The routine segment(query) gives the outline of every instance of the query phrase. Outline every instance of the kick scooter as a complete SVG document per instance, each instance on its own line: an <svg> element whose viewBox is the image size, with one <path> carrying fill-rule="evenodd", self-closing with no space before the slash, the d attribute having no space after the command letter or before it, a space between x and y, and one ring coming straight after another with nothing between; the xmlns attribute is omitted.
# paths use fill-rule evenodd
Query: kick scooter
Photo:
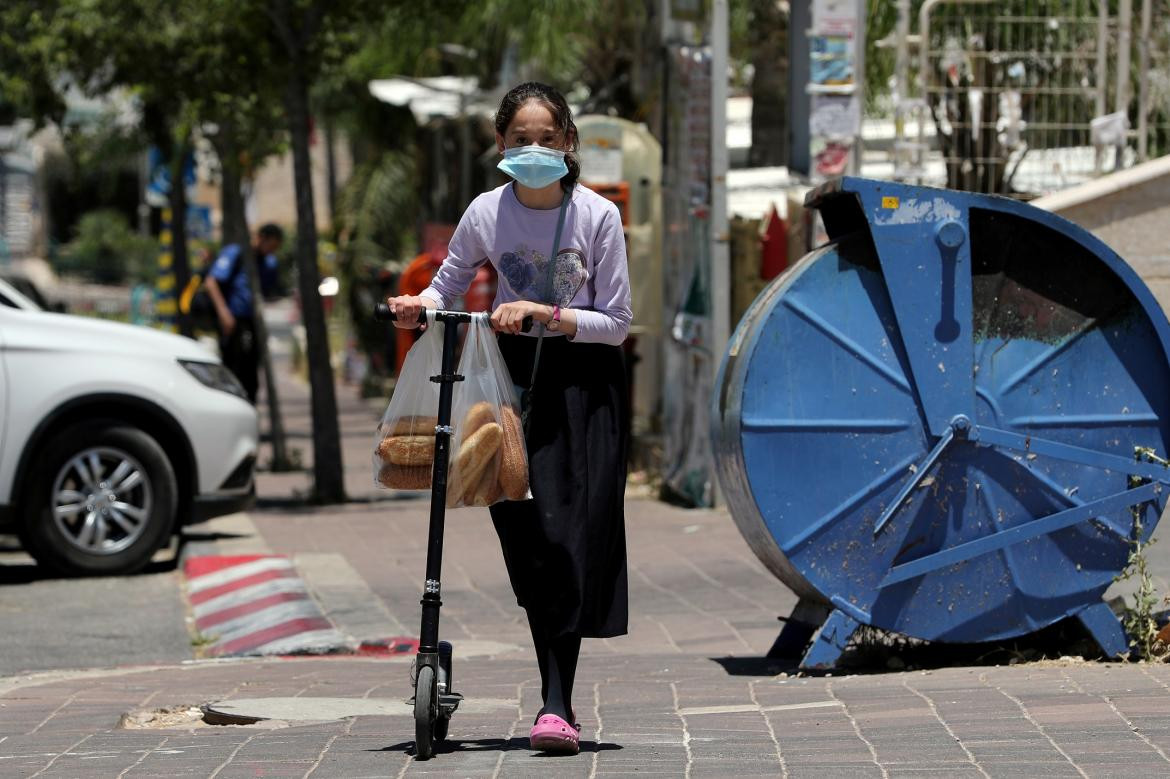
<svg viewBox="0 0 1170 779"><path fill-rule="evenodd" d="M448 642L439 640L440 584L450 443L453 430L451 423L453 387L456 382L463 381L464 377L455 373L456 364L455 355L458 342L458 324L471 322L472 314L467 312L438 310L423 310L417 322L426 324L428 313L444 324L441 373L429 379L440 385L438 415L435 431L435 453L433 465L425 584L421 602L422 610L419 647L415 660L414 705L416 759L425 760L433 757L435 745L446 738L451 717L463 699L462 695L452 691L452 645ZM378 321L394 321L395 317L386 303L380 303L375 307L374 318ZM532 323L531 316L523 320L522 331L529 332Z"/></svg>

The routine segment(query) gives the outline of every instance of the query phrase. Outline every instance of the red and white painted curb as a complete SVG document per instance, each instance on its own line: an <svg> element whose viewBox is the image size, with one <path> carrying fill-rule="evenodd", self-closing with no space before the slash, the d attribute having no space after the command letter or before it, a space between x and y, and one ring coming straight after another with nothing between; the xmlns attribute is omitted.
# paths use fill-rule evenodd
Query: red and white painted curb
<svg viewBox="0 0 1170 779"><path fill-rule="evenodd" d="M198 633L211 639L207 654L220 657L230 656L316 654L354 651L353 642L336 628L323 613L288 557L269 555L192 557L185 561L186 590Z"/></svg>

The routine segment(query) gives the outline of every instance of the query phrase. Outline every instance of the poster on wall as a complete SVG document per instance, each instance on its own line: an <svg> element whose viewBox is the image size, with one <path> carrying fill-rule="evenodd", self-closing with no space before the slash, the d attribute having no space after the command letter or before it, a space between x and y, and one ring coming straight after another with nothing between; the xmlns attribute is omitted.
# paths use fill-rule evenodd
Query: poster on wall
<svg viewBox="0 0 1170 779"><path fill-rule="evenodd" d="M847 38L854 38L858 27L860 18L857 0L814 0L812 8L812 28L818 35L835 36Z"/></svg>
<svg viewBox="0 0 1170 779"><path fill-rule="evenodd" d="M810 128L812 135L838 139L850 139L855 136L861 123L860 101L853 95L831 95L813 94L810 100Z"/></svg>
<svg viewBox="0 0 1170 779"><path fill-rule="evenodd" d="M810 173L815 182L858 171L861 124L862 51L864 32L862 25L864 6L861 0L814 0L812 8L812 23L809 33L809 82L806 90L810 94L809 127L811 167Z"/></svg>
<svg viewBox="0 0 1170 779"><path fill-rule="evenodd" d="M853 89L855 77L855 61L852 38L840 36L816 35L810 37L810 76L809 91L813 93L850 93Z"/></svg>

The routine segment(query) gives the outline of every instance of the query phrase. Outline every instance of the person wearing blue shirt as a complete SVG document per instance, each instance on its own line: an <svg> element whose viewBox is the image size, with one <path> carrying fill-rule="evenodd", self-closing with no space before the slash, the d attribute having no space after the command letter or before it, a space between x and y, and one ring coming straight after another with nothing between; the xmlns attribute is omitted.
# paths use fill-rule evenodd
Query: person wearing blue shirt
<svg viewBox="0 0 1170 779"><path fill-rule="evenodd" d="M219 326L220 351L224 365L239 379L252 403L256 402L258 386L259 352L255 330L257 311L248 268L245 262L244 247L238 244L227 244L221 251L207 274L205 281L208 293L214 305ZM269 223L260 228L250 248L254 256L259 275L262 295L271 295L276 291L278 263L275 254L283 244L283 232L279 226Z"/></svg>

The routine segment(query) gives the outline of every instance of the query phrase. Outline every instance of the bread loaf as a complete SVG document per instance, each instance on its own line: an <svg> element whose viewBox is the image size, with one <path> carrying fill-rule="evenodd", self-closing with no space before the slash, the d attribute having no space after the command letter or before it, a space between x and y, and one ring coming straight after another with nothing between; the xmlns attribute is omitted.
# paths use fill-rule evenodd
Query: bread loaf
<svg viewBox="0 0 1170 779"><path fill-rule="evenodd" d="M498 449L496 455L492 457L486 466L477 482L464 487L462 501L464 505L475 506L488 506L497 501L502 493L498 482L499 454Z"/></svg>
<svg viewBox="0 0 1170 779"><path fill-rule="evenodd" d="M499 483L505 497L511 500L523 500L528 492L528 470L525 446L520 419L511 406L505 405L501 409L502 443L502 453L499 477Z"/></svg>
<svg viewBox="0 0 1170 779"><path fill-rule="evenodd" d="M395 436L404 436L425 435L434 436L437 423L437 416L403 416L391 421L380 426L380 432L384 437Z"/></svg>
<svg viewBox="0 0 1170 779"><path fill-rule="evenodd" d="M431 435L398 435L384 438L378 447L377 452L382 461L405 466L422 466L432 464L434 459L435 438Z"/></svg>
<svg viewBox="0 0 1170 779"><path fill-rule="evenodd" d="M501 426L493 422L484 425L464 440L455 459L455 468L457 483L462 491L462 485L477 484L485 469L500 448L503 436Z"/></svg>
<svg viewBox="0 0 1170 779"><path fill-rule="evenodd" d="M496 407L490 401L482 401L473 405L465 415L462 426L459 432L465 441L483 426L497 421L496 414Z"/></svg>
<svg viewBox="0 0 1170 779"><path fill-rule="evenodd" d="M502 490L497 479L494 474L490 473L490 469L485 474L485 478L481 480L481 488L477 490L473 501L473 505L478 506L489 506L497 502L502 496Z"/></svg>
<svg viewBox="0 0 1170 779"><path fill-rule="evenodd" d="M410 490L419 490L431 488L432 470L431 466L407 466L387 463L379 470L378 481L384 486L395 489Z"/></svg>

